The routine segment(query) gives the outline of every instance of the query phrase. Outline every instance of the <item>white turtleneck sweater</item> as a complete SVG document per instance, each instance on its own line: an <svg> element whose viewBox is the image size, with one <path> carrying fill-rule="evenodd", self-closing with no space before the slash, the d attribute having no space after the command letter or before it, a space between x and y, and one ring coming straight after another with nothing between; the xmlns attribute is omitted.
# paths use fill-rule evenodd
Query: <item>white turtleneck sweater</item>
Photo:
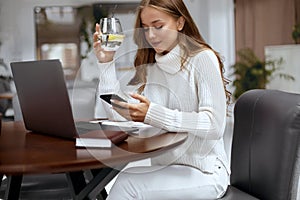
<svg viewBox="0 0 300 200"><path fill-rule="evenodd" d="M175 149L157 157L152 159L152 164L164 165L175 164L185 165L194 167L206 173L212 173L217 160L221 161L230 174L229 165L224 147L223 134L225 129L226 119L226 98L222 79L217 58L211 50L205 50L190 58L185 65L184 69L180 69L181 64L180 47L176 46L172 51L165 55L156 55L156 63L152 65L147 66L147 83L144 90L143 95L147 97L151 103L145 118L144 123L169 131L180 132L188 132L188 138L186 142ZM124 86L120 86L116 74L114 62L99 64L100 72L99 85L98 94L113 92L119 92L121 87L123 91ZM107 109L108 113L111 110Z"/></svg>

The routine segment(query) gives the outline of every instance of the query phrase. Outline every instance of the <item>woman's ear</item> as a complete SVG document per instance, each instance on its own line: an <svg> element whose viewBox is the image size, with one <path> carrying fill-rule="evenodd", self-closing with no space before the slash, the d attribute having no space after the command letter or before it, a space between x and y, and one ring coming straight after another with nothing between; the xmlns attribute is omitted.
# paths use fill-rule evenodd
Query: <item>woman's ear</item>
<svg viewBox="0 0 300 200"><path fill-rule="evenodd" d="M177 30L180 31L183 29L185 22L185 20L183 16L182 16L178 18L177 23Z"/></svg>

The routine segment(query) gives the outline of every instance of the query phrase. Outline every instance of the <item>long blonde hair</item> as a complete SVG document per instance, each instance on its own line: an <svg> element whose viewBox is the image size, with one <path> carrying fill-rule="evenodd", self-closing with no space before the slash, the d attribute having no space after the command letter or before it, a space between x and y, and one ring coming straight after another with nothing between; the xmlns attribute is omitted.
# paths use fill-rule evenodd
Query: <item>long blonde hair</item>
<svg viewBox="0 0 300 200"><path fill-rule="evenodd" d="M136 73L132 80L129 83L129 85L134 85L141 84L140 91L143 91L144 87L146 83L146 70L145 66L156 62L155 57L156 52L148 43L145 37L142 27L141 17L141 13L144 7L151 7L164 12L170 15L176 19L183 17L185 21L184 27L180 32L178 39L178 44L183 50L183 54L181 64L181 68L184 68L184 65L188 58L206 49L212 50L216 55L218 59L224 86L224 88L228 102L230 101L230 92L226 88L227 83L228 85L228 80L224 78L223 74L224 72L224 66L219 53L214 50L205 42L198 29L187 8L182 0L142 0L138 8L136 18L134 36L134 41L138 47L135 59L134 64L136 68Z"/></svg>

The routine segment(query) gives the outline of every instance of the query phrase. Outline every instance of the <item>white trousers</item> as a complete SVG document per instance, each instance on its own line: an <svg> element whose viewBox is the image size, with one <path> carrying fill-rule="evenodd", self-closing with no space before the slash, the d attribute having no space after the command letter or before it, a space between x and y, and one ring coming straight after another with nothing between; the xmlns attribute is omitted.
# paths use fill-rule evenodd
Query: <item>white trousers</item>
<svg viewBox="0 0 300 200"><path fill-rule="evenodd" d="M214 174L204 173L199 170L192 167L179 165L161 166L137 167L129 168L120 173L109 193L108 200L160 200L165 199L172 200L178 199L182 200L189 199L187 200L200 199L216 199L221 197L225 194L229 181L229 177L226 170L222 164L215 166Z"/></svg>

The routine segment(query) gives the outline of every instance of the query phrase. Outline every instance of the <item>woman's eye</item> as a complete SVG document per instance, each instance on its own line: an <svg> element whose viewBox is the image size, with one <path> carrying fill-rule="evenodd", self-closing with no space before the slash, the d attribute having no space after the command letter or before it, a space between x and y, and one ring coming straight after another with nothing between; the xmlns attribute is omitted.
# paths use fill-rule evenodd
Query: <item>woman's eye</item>
<svg viewBox="0 0 300 200"><path fill-rule="evenodd" d="M158 30L163 28L162 24L161 26L157 26L154 28Z"/></svg>
<svg viewBox="0 0 300 200"><path fill-rule="evenodd" d="M143 27L143 31L145 32L149 31L149 27Z"/></svg>
<svg viewBox="0 0 300 200"><path fill-rule="evenodd" d="M150 28L154 28L154 29L158 30L163 28L163 25L159 26L149 27L143 27L143 31L146 32L148 32Z"/></svg>

